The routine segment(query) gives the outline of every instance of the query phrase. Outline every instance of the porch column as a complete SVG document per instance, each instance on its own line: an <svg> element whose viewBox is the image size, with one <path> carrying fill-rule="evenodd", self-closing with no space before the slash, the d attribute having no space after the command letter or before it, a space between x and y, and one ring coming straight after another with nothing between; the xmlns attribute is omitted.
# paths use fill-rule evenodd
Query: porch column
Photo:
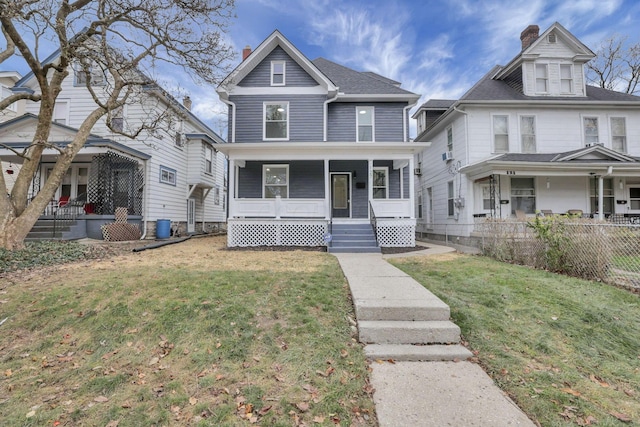
<svg viewBox="0 0 640 427"><path fill-rule="evenodd" d="M368 200L367 210L368 218L371 219L371 212L369 204L370 204L373 199L373 161L372 159L368 159L368 171L367 175L368 177L368 181L367 188L368 196L367 200Z"/></svg>
<svg viewBox="0 0 640 427"><path fill-rule="evenodd" d="M410 218L414 219L416 218L415 209L415 178L413 174L414 168L414 158L412 155L409 160L409 166L408 164L409 169L408 174L409 172L409 188L410 210L409 215L410 213Z"/></svg>
<svg viewBox="0 0 640 427"><path fill-rule="evenodd" d="M604 216L603 209L604 211L603 200L604 202L603 192L604 186L603 184L604 180L603 176L599 176L598 179L598 218L599 220L603 220Z"/></svg>
<svg viewBox="0 0 640 427"><path fill-rule="evenodd" d="M324 166L325 188L325 219L329 220L331 216L331 181L329 164L329 160L325 158L324 162Z"/></svg>
<svg viewBox="0 0 640 427"><path fill-rule="evenodd" d="M235 160L229 159L228 169L229 179L227 184L228 186L228 217L232 219L235 215L236 186L235 182L236 178L236 165Z"/></svg>

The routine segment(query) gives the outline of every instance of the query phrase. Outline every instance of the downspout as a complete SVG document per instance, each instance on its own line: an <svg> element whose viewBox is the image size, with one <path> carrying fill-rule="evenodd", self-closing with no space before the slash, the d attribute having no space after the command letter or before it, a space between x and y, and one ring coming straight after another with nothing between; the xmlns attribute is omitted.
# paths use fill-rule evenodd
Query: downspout
<svg viewBox="0 0 640 427"><path fill-rule="evenodd" d="M468 114L466 111L459 109L454 103L453 110L464 115L464 133L465 155L465 163L469 165L469 154L468 131ZM459 184L458 185L458 192L457 197L460 198L460 194L462 186L462 179L461 174L458 177ZM460 161L458 161L458 168L462 166ZM460 209L458 206L457 211L459 215ZM455 187L455 174L454 176L454 189ZM458 174L460 172L455 172ZM466 211L470 211L469 209ZM467 189L468 191L468 184ZM465 195L468 196L468 194Z"/></svg>
<svg viewBox="0 0 640 427"><path fill-rule="evenodd" d="M144 192L145 192L144 196L143 227L143 232L139 240L145 240L147 233L147 225L149 213L149 182L151 182L150 169L148 165L149 160L144 160L144 166L146 181L144 185Z"/></svg>
<svg viewBox="0 0 640 427"><path fill-rule="evenodd" d="M327 99L324 103L324 109L323 138L323 142L327 142L328 138L328 103L330 103L334 101L338 98L339 93L337 89L336 91L336 95L332 98Z"/></svg>

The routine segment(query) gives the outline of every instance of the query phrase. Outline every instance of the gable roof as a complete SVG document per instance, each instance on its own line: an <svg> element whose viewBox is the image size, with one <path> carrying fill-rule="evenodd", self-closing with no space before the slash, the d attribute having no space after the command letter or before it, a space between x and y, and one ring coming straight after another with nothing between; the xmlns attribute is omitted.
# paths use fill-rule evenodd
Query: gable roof
<svg viewBox="0 0 640 427"><path fill-rule="evenodd" d="M640 159L610 149L600 144L591 146L565 152L555 153L506 153L493 158L492 161L517 162L565 163L578 163L611 162L638 163Z"/></svg>
<svg viewBox="0 0 640 427"><path fill-rule="evenodd" d="M322 73L314 64L287 39L277 30L273 30L275 31L269 36L238 65L218 86L217 91L224 98L228 97L229 89L245 77L275 48L279 46L321 86L325 87L332 95L336 94L338 89L333 82Z"/></svg>

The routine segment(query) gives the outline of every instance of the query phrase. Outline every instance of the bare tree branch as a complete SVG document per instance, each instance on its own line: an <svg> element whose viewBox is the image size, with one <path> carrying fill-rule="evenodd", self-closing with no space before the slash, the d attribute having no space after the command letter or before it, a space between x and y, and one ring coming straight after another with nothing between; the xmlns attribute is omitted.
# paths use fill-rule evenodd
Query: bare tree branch
<svg viewBox="0 0 640 427"><path fill-rule="evenodd" d="M587 77L590 82L594 83L603 88L627 93L634 94L639 90L638 86L640 79L640 42L625 48L627 44L627 36L615 35L605 40L604 40L596 52L596 57L587 64Z"/></svg>

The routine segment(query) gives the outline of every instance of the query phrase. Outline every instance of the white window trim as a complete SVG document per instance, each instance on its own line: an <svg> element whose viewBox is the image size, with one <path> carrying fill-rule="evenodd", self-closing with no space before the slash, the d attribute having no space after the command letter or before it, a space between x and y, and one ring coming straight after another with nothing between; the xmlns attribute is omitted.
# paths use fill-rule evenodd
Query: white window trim
<svg viewBox="0 0 640 427"><path fill-rule="evenodd" d="M266 193L265 189L267 185L272 186L277 186L286 187L287 191L287 198L289 198L289 192L290 188L289 184L290 176L289 164L264 164L262 174L262 198L265 199L266 197ZM286 168L286 184L282 185L283 184L266 184L266 172L269 167L278 168Z"/></svg>
<svg viewBox="0 0 640 427"><path fill-rule="evenodd" d="M385 166L386 167L373 167L373 171L379 170L383 170L385 173L385 197L376 199L377 200L385 200L389 199L389 168ZM372 190L374 190L377 188L382 188L374 185L374 181L372 179Z"/></svg>
<svg viewBox="0 0 640 427"><path fill-rule="evenodd" d="M160 165L159 180L159 182L165 184L170 185L177 186L177 171L174 169L164 166ZM167 179L163 179L163 172L167 172ZM173 179L171 179L171 176L173 176Z"/></svg>
<svg viewBox="0 0 640 427"><path fill-rule="evenodd" d="M210 175L212 175L214 171L214 157L215 159L214 151L213 147L212 147L208 144L204 143L205 157L205 164L204 173ZM210 166L208 169L207 165L207 161L210 161Z"/></svg>
<svg viewBox="0 0 640 427"><path fill-rule="evenodd" d="M375 142L375 106L356 106L356 142L365 143L370 143ZM362 109L371 110L371 117L372 137L371 141L359 141L359 133L360 121L359 119L360 115L358 111Z"/></svg>
<svg viewBox="0 0 640 427"><path fill-rule="evenodd" d="M612 119L624 119L625 131L624 138L625 136L625 141L623 153L628 153L628 127L627 125L629 121L627 117L622 115L611 115L608 122L609 126L609 138L612 150L614 149L613 144L613 138L614 136L613 132ZM620 136L619 134L615 136Z"/></svg>
<svg viewBox="0 0 640 427"><path fill-rule="evenodd" d="M277 60L279 61L271 61L271 70L270 74L271 82L271 86L285 86L286 84L286 61L282 60ZM282 77L282 83L274 83L274 75L276 74L274 70L276 64L282 64L282 70L283 68Z"/></svg>
<svg viewBox="0 0 640 427"><path fill-rule="evenodd" d="M539 93L548 94L550 89L549 70L549 64L545 63L535 63L534 66L534 89L535 93ZM538 75L538 67L541 66L545 68L546 70L546 77L545 75L544 79L546 82L546 90L544 91L539 91L538 88L537 82L539 78Z"/></svg>
<svg viewBox="0 0 640 427"><path fill-rule="evenodd" d="M559 79L559 83L560 93L563 94L574 94L575 92L575 84L574 69L573 64L565 64L563 63L558 65ZM570 78L568 79L564 79L562 76L562 70L563 66L567 67L568 66L570 70ZM563 92L562 87L562 82L565 80L569 80L570 82L570 90L567 92Z"/></svg>
<svg viewBox="0 0 640 427"><path fill-rule="evenodd" d="M538 136L537 127L538 121L536 115L528 114L519 114L518 117L518 129L519 145L519 149L520 153L538 153ZM534 134L533 134L535 138L534 142L535 146L535 151L524 151L524 146L522 138L523 137L522 128L522 117L533 117L534 121Z"/></svg>
<svg viewBox="0 0 640 427"><path fill-rule="evenodd" d="M57 104L62 105L62 104L66 105L65 110L65 114L66 112L64 119L65 119L65 123L63 125L69 126L70 118L69 112L70 108L70 101L66 99L59 99L55 101L52 120L55 122L56 118L55 113L55 105Z"/></svg>
<svg viewBox="0 0 640 427"><path fill-rule="evenodd" d="M601 132L601 128L600 117L596 115L581 115L581 121L580 125L583 144L583 147L586 147L588 142L586 140L586 134L585 119L596 119L598 134L598 141L594 144L600 144L602 140ZM595 143L589 142L590 145Z"/></svg>
<svg viewBox="0 0 640 427"><path fill-rule="evenodd" d="M0 100L7 98L12 95L11 89L8 85L0 84ZM6 109L10 111L17 112L17 102L13 102L13 103L9 105ZM2 93L6 91L7 95L6 97L2 96Z"/></svg>
<svg viewBox="0 0 640 427"><path fill-rule="evenodd" d="M263 127L263 140L268 141L288 141L290 133L290 118L289 101L264 101L263 104L263 111L262 115ZM286 138L267 138L266 133L266 123L267 125L266 115L267 105L273 105L275 104L284 105L286 109Z"/></svg>
<svg viewBox="0 0 640 427"><path fill-rule="evenodd" d="M448 126L445 131L445 135L446 151L448 151L453 152L454 144L453 126ZM451 135L451 141L449 141L449 135Z"/></svg>
<svg viewBox="0 0 640 427"><path fill-rule="evenodd" d="M501 114L497 113L491 115L491 122L492 130L491 128L492 136L492 153L510 153L510 139L509 114ZM495 129L495 117L506 117L507 121L507 134L506 132L507 140L507 145L506 150L502 151L498 151L495 144L495 136L496 138Z"/></svg>

